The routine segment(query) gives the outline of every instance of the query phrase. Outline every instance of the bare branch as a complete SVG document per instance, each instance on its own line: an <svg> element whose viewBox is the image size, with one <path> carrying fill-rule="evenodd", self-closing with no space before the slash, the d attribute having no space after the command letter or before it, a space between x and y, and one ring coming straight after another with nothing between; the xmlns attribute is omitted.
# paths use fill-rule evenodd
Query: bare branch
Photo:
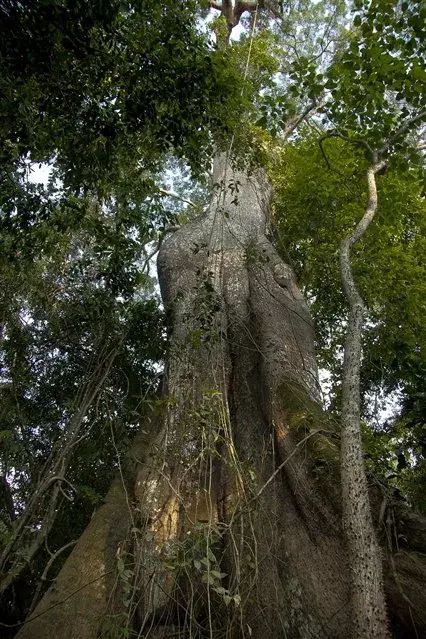
<svg viewBox="0 0 426 639"><path fill-rule="evenodd" d="M179 200L193 207L196 207L196 204L195 204L190 200L186 198L180 196L176 193L172 191L163 189L159 189L159 192L164 195L168 197L171 197Z"/></svg>
<svg viewBox="0 0 426 639"><path fill-rule="evenodd" d="M238 0L236 4L234 9L234 13L233 26L237 26L243 13L246 12L253 12L257 10L259 3L255 0L246 0L244 1Z"/></svg>
<svg viewBox="0 0 426 639"><path fill-rule="evenodd" d="M323 139L334 137L341 139L348 142L362 147L366 149L366 151L370 154L372 162L374 160L374 156L376 152L372 149L370 145L366 140L357 138L353 138L344 135L337 131L333 131L325 135Z"/></svg>
<svg viewBox="0 0 426 639"><path fill-rule="evenodd" d="M322 430L315 430L311 432L297 444L287 458L278 466L259 490L256 494L253 499L257 499L264 491L267 487L279 473L295 454L300 447L309 439L315 435L320 434Z"/></svg>
<svg viewBox="0 0 426 639"><path fill-rule="evenodd" d="M323 158L329 170L332 170L332 167L324 148L323 143L328 137L329 136L323 136L318 141Z"/></svg>
<svg viewBox="0 0 426 639"><path fill-rule="evenodd" d="M11 628L17 628L23 626L32 621L42 616L52 609L56 607L61 605L73 597L74 595L83 590L93 583L94 583L113 573L115 570L109 570L102 573L91 580L85 583L73 591L68 595L62 599L55 602L47 608L42 610L41 612L31 617L27 617L23 622L19 622L14 624L7 624L0 621L0 627Z"/></svg>
<svg viewBox="0 0 426 639"><path fill-rule="evenodd" d="M232 25L233 11L233 5L232 0L222 0L222 12L226 19L228 23L228 25Z"/></svg>
<svg viewBox="0 0 426 639"><path fill-rule="evenodd" d="M64 482L68 484L70 488L73 492L76 492L76 488L64 477L60 475L56 475L58 476L53 476L49 478L47 483L46 488L52 483L57 481L60 482Z"/></svg>
<svg viewBox="0 0 426 639"><path fill-rule="evenodd" d="M383 161L379 161L382 154L388 151L394 142L400 137L409 131L412 125L416 122L426 117L426 111L422 111L405 122L383 146L378 149L373 150L370 145L366 140L357 138L352 138L337 131L332 131L320 138L319 143L322 155L329 169L332 168L324 149L323 145L324 139L335 137L356 145L363 147L369 153L373 167L380 167L378 168L374 168L374 175L387 163ZM421 149L425 147L421 145L416 148Z"/></svg>
<svg viewBox="0 0 426 639"><path fill-rule="evenodd" d="M321 153L326 164L328 169L346 179L349 177L334 167L331 163L327 155L323 144L326 139L330 139L332 137L336 137L336 136L328 134L327 134L319 138L318 142L320 147ZM349 137L348 140L350 140Z"/></svg>
<svg viewBox="0 0 426 639"><path fill-rule="evenodd" d="M386 160L381 160L375 164L371 165L367 171L367 180L369 197L367 207L364 215L358 223L352 233L345 238L342 243L342 250L347 253L349 261L349 251L353 244L359 240L364 235L376 212L377 208L377 190L375 176L380 170L386 166ZM355 283L353 279L351 270L347 268L343 280L345 287L345 292L347 297L351 303L358 302L359 295L356 289Z"/></svg>
<svg viewBox="0 0 426 639"><path fill-rule="evenodd" d="M284 130L283 135L284 141L286 141L299 125L313 112L322 106L322 104L318 104L314 101L308 105L301 115L297 115L290 119Z"/></svg>
<svg viewBox="0 0 426 639"><path fill-rule="evenodd" d="M330 32L332 27L337 10L336 6L331 15L323 35L320 42L320 52L309 59L309 64L313 63L323 55L327 51L330 44L334 41L334 37L329 37ZM326 43L324 46L324 41Z"/></svg>
<svg viewBox="0 0 426 639"><path fill-rule="evenodd" d="M219 11L222 11L222 4L220 4L214 0L210 0L210 7Z"/></svg>
<svg viewBox="0 0 426 639"><path fill-rule="evenodd" d="M0 559L0 566L5 574L0 583L0 592L2 592L19 576L35 555L40 545L49 532L57 514L57 505L59 493L63 493L62 482L66 483L74 490L72 484L63 477L72 449L84 436L77 439L81 426L89 408L95 401L109 372L117 352L115 348L107 358L101 360L95 367L91 379L78 399L79 407L70 419L64 443L57 453L52 452L45 466L44 474L32 494L24 511L15 524L9 540L2 552ZM16 543L21 539L30 523L35 517L42 503L43 509L43 521L26 553L24 562L17 553L10 558ZM45 510L42 500L51 485L54 485ZM6 565L10 565L9 570L5 570Z"/></svg>
<svg viewBox="0 0 426 639"><path fill-rule="evenodd" d="M0 593L3 593L17 577L22 574L24 569L31 561L37 552L47 535L50 531L55 520L58 510L57 506L60 489L60 483L57 483L51 493L48 506L41 525L32 543L26 549L24 562L17 554L13 559L12 565L4 573L0 582Z"/></svg>
<svg viewBox="0 0 426 639"><path fill-rule="evenodd" d="M176 225L177 226L170 226L165 229L160 237L153 250L146 258L144 264L142 268L142 272L144 272L146 268L149 275L149 262L159 251L167 233L172 232L179 230L180 226Z"/></svg>

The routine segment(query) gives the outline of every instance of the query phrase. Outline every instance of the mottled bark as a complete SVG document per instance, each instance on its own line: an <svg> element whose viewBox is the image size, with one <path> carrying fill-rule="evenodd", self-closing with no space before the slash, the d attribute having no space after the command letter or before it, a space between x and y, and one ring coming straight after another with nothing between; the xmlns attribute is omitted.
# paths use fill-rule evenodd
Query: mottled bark
<svg viewBox="0 0 426 639"><path fill-rule="evenodd" d="M106 613L108 600L114 582L117 545L126 538L129 521L128 512L121 485L115 484L109 492L105 504L98 510L62 569L57 579L17 635L17 639L44 639L48 637L63 639L85 639L91 637L96 638L101 623Z"/></svg>
<svg viewBox="0 0 426 639"><path fill-rule="evenodd" d="M168 418L156 444L149 466L140 471L137 490L146 522L153 534L148 562L145 558L143 590L151 595L141 602L141 618L148 629L154 623L177 624L180 605L201 623L207 617L214 633L220 626L228 637L344 637L348 632L346 562L338 520L305 465L307 451L320 444L321 434L291 423L313 406L318 410L318 385L313 343L314 334L310 314L289 266L284 264L267 238L270 188L263 171L250 175L233 169L222 155L215 162L216 195L207 213L166 239L159 255L159 272L164 302L172 318L172 334L167 375ZM210 598L216 601L212 612L208 589L201 595L203 573L192 566L179 582L163 566L176 560L176 548L187 543L197 521L204 521L207 533L211 525L217 562L225 574L223 598L211 587ZM196 600L179 600L179 593L188 593L188 580L197 592ZM223 606L225 595L236 596L242 604ZM183 637L194 619L180 619Z"/></svg>

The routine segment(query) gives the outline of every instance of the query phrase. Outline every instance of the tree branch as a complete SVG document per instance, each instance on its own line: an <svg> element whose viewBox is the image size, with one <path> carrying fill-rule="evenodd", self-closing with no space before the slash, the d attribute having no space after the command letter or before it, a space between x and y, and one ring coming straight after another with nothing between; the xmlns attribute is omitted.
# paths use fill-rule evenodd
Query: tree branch
<svg viewBox="0 0 426 639"><path fill-rule="evenodd" d="M237 26L243 13L246 12L253 12L257 10L259 3L255 0L238 0L235 6L234 11L234 26Z"/></svg>
<svg viewBox="0 0 426 639"><path fill-rule="evenodd" d="M324 158L329 168L331 167L323 149L322 143L325 139L335 137L356 145L361 146L367 150L371 158L372 164L376 165L379 161L381 155L390 149L397 139L409 131L410 127L416 122L426 117L426 110L419 113L408 120L402 125L397 130L394 134L383 146L378 149L374 150L366 140L357 138L353 138L344 135L338 131L331 131L322 137L319 141L320 147Z"/></svg>
<svg viewBox="0 0 426 639"><path fill-rule="evenodd" d="M37 531L37 535L29 546L25 551L24 562L18 554L14 556L12 564L4 574L0 582L0 593L3 593L16 578L21 575L24 569L31 561L37 552L52 527L58 511L57 506L58 498L60 490L60 483L58 482L52 491L46 513L39 530Z"/></svg>
<svg viewBox="0 0 426 639"><path fill-rule="evenodd" d="M29 617L32 613L38 603L39 599L40 592L44 584L47 580L47 576L53 564L60 554L68 548L76 544L78 540L74 540L69 542L63 546L54 553L51 556L45 567L45 568L40 578L27 615Z"/></svg>
<svg viewBox="0 0 426 639"><path fill-rule="evenodd" d="M226 19L228 24L228 26L231 30L234 25L233 22L233 15L234 9L233 5L232 0L222 0L222 13Z"/></svg>
<svg viewBox="0 0 426 639"><path fill-rule="evenodd" d="M57 503L63 480L73 488L69 481L64 478L64 474L72 449L82 438L77 439L82 424L85 416L98 395L108 375L116 354L116 348L104 357L102 348L99 358L90 379L84 387L84 391L77 399L79 406L78 410L72 415L65 436L65 440L58 452L56 460L52 455L46 463L44 474L33 492L25 509L14 525L11 536L4 548L0 560L0 567L5 575L0 581L0 593L4 591L22 572L31 561L43 541L49 532L57 514ZM31 522L32 517L34 522L40 507L43 511L43 520L41 526L36 529L36 536L29 545L23 561L18 552L13 555L15 544L22 539ZM53 488L45 511L43 498L53 483Z"/></svg>
<svg viewBox="0 0 426 639"><path fill-rule="evenodd" d="M258 6L267 10L276 18L282 18L283 16L283 4L281 1L280 6L278 10L270 0L259 0Z"/></svg>
<svg viewBox="0 0 426 639"><path fill-rule="evenodd" d="M348 142L365 148L371 157L371 161L373 162L375 153L368 142L366 140L357 138L353 138L346 136L341 133L337 131L332 131L323 136L322 140L333 137L336 137L343 140Z"/></svg>
<svg viewBox="0 0 426 639"><path fill-rule="evenodd" d="M19 622L14 624L7 624L0 621L0 627L11 628L16 628L21 627L29 623L42 616L54 608L61 605L73 597L74 595L88 587L90 585L96 582L113 573L115 570L109 570L102 573L96 577L85 583L73 591L68 595L62 599L56 601L51 605L47 608L43 610L38 614L31 617L27 617L23 622Z"/></svg>
<svg viewBox="0 0 426 639"><path fill-rule="evenodd" d="M294 116L285 127L283 134L284 141L286 141L290 136L296 129L308 116L310 114L314 111L322 106L322 104L318 104L314 101L314 102L310 103L302 113L302 114Z"/></svg>
<svg viewBox="0 0 426 639"><path fill-rule="evenodd" d="M190 200L179 195L173 191L162 189L160 187L159 192L165 196L174 198L179 200L193 207L196 207L196 204L195 204Z"/></svg>
<svg viewBox="0 0 426 639"><path fill-rule="evenodd" d="M330 162L323 146L323 142L329 137L327 136L322 136L318 141L322 156L329 170L333 170Z"/></svg>
<svg viewBox="0 0 426 639"><path fill-rule="evenodd" d="M408 132L411 126L416 122L426 117L426 110L414 116L405 122L385 144L377 151L378 155L379 155L389 150L390 146L402 135Z"/></svg>
<svg viewBox="0 0 426 639"><path fill-rule="evenodd" d="M342 274L343 284L346 296L350 304L362 303L361 297L357 291L351 268L349 261L349 252L354 243L361 239L373 219L377 209L377 190L375 176L386 164L386 160L381 161L369 167L367 171L367 175L368 193L369 197L366 210L363 217L358 223L352 233L343 239L341 251L343 255Z"/></svg>
<svg viewBox="0 0 426 639"><path fill-rule="evenodd" d="M321 433L321 430L314 430L305 437L300 441L296 445L293 450L288 456L274 471L254 496L251 501L258 498L279 473L295 454L301 446L307 442L310 438Z"/></svg>
<svg viewBox="0 0 426 639"><path fill-rule="evenodd" d="M0 476L0 482L3 486L4 498L4 503L8 514L11 521L14 521L16 518L16 514L12 495L9 484L5 476Z"/></svg>
<svg viewBox="0 0 426 639"><path fill-rule="evenodd" d="M144 264L142 268L143 273L147 267L147 272L149 275L149 262L159 251L167 233L172 232L179 230L180 226L170 226L165 229L160 237L153 250L146 258Z"/></svg>

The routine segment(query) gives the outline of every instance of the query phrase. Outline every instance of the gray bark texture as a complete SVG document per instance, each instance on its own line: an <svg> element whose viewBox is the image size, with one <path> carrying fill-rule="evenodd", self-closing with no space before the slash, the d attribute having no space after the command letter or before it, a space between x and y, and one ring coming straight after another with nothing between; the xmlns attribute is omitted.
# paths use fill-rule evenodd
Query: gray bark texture
<svg viewBox="0 0 426 639"><path fill-rule="evenodd" d="M314 332L310 314L290 267L283 262L268 239L268 220L271 191L266 175L260 170L251 172L232 166L224 155L217 157L214 168L215 193L209 210L163 241L157 264L165 307L169 313L171 343L166 374L161 425L151 443L142 438L134 449L137 466L131 514L123 487L94 518L50 590L18 634L19 639L124 637L129 628L140 638L316 639L357 637L352 626L349 562L341 524L339 458L339 434L321 410L314 350ZM426 563L426 524L374 483L370 486L376 527L384 544L386 593L397 637L426 636ZM131 567L131 593L128 572L118 570L114 583L89 582L112 564L119 553ZM119 619L115 635L110 632L112 621Z"/></svg>
<svg viewBox="0 0 426 639"><path fill-rule="evenodd" d="M223 574L224 596L238 597L226 606L214 586L205 596L201 596L204 572L187 568L178 591L188 593L184 581L200 581L193 602L180 601L175 582L166 583L167 574L149 564L143 590L154 572L160 582L151 585L150 600L142 603L145 626L152 625L156 610L162 611L156 622L177 624L179 606L190 611L190 619L183 620L182 636L191 636L190 623L208 616L212 636L247 637L338 637L348 635L348 592L346 559L339 524L304 463L309 450L322 444L322 434L306 427L305 413L318 408L319 393L313 341L314 333L309 311L288 265L284 264L267 238L270 186L263 171L248 173L233 169L222 155L215 162L214 177L217 188L211 207L200 219L192 221L164 242L158 261L163 298L172 321L172 341L167 374L167 396L170 403L166 424L156 443L151 472L144 467L137 482L142 508L153 534L151 558L164 552L164 539L173 546L188 538L197 521L203 521L208 542L210 526L213 552Z"/></svg>

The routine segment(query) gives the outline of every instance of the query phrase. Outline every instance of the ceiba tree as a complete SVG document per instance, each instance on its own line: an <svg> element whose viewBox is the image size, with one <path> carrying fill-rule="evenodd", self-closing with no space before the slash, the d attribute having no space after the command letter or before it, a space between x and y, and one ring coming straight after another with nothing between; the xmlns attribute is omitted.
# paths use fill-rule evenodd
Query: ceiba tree
<svg viewBox="0 0 426 639"><path fill-rule="evenodd" d="M265 169L238 162L232 143L216 154L213 163L214 196L206 212L165 237L157 261L163 301L170 318L170 342L161 409L135 440L127 468L119 476L54 582L16 636L20 639L47 636L93 638L100 636L183 637L390 637L390 623L397 636L420 636L426 629L424 606L426 523L372 479L367 483L360 444L359 394L360 326L363 308L350 271L349 247L362 235L360 226L342 247L342 264L352 317L347 345L343 417L346 446L341 453L345 490L341 496L340 433L335 423L322 411L314 349L314 329L309 309L291 271L272 245L269 225L272 190ZM224 15L229 35L245 11L257 16L262 3L221 1L210 4ZM365 219L372 217L376 206L375 175L382 165L376 155L368 173L370 196ZM392 512L394 539L405 539L402 553L381 534ZM289 133L302 120L299 116L287 125Z"/></svg>

